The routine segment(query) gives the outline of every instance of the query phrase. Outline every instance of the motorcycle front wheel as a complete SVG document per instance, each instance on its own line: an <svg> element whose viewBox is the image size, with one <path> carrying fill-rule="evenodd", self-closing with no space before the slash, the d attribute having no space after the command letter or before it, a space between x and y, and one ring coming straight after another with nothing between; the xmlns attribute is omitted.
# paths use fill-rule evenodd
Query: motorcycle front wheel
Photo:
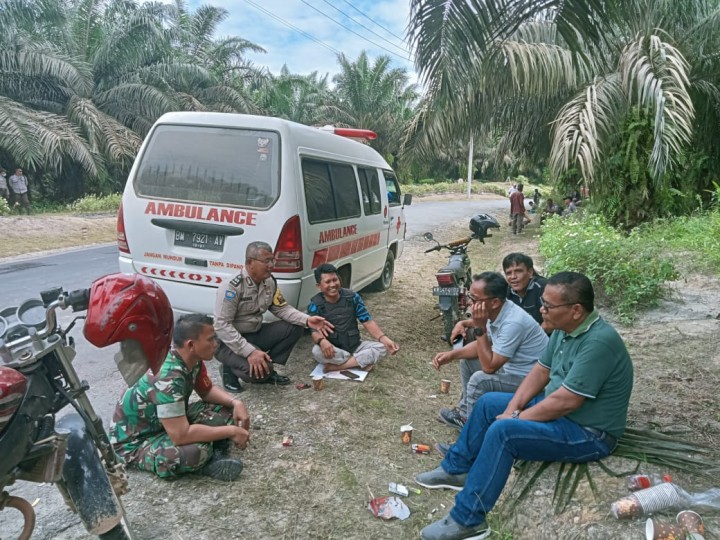
<svg viewBox="0 0 720 540"><path fill-rule="evenodd" d="M99 535L100 540L133 540L134 538L125 514L125 511L123 507L123 515L120 523L108 532Z"/></svg>

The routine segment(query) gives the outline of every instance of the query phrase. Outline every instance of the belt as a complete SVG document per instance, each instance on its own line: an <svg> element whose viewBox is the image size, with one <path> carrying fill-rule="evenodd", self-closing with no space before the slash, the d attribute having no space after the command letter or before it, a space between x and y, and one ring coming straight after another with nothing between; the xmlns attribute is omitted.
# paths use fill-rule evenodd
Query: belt
<svg viewBox="0 0 720 540"><path fill-rule="evenodd" d="M605 431L602 431L595 428L588 427L584 427L584 429L594 435L598 440L603 441L607 445L611 452L614 450L617 444L617 438Z"/></svg>

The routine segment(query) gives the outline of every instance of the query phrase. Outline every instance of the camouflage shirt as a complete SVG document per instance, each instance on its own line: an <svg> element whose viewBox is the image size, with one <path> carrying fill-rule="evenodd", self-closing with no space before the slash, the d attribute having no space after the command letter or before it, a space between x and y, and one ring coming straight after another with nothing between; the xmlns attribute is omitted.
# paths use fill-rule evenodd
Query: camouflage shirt
<svg viewBox="0 0 720 540"><path fill-rule="evenodd" d="M195 389L202 396L211 388L212 384L208 376L204 362L200 362L190 370L174 352L170 351L157 375L154 375L149 371L134 385L126 390L116 406L110 431L110 440L113 445L142 440L164 431L161 419L178 417L186 415L189 397Z"/></svg>

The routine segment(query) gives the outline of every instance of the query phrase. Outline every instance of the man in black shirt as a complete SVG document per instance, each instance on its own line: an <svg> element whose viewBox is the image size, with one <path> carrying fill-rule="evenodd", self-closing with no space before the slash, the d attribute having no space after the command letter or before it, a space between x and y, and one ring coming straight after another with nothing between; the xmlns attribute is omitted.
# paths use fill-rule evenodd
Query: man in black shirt
<svg viewBox="0 0 720 540"><path fill-rule="evenodd" d="M503 270L506 280L510 286L507 295L507 299L520 306L541 325L543 321L540 311L540 298L545 288L546 278L538 275L534 271L532 258L522 253L510 253L502 261Z"/></svg>

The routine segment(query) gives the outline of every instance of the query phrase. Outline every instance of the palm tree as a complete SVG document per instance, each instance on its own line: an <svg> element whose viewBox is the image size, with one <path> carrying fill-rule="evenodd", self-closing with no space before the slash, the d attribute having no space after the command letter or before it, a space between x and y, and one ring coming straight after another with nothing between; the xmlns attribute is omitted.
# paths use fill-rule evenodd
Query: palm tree
<svg viewBox="0 0 720 540"><path fill-rule="evenodd" d="M5 75L0 80L0 149L27 168L59 171L66 162L78 164L88 176L109 179L110 169L121 179L134 158L142 138L161 114L174 110L213 110L234 112L256 110L244 89L246 79L258 70L242 59L245 50L263 50L242 38L212 39L216 26L228 13L224 10L202 6L195 15L188 12L180 0L172 7L158 2L139 5L133 0L5 0L0 9L0 67Z"/></svg>
<svg viewBox="0 0 720 540"><path fill-rule="evenodd" d="M279 75L268 73L257 82L254 92L254 99L260 109L266 114L308 125L318 125L330 123L340 114L334 106L335 97L330 90L328 82L329 75L320 76L316 70L308 75L291 74L284 64Z"/></svg>
<svg viewBox="0 0 720 540"><path fill-rule="evenodd" d="M429 105L417 125L422 125L428 138L466 137L472 130L502 133L501 149L542 157L548 156L555 178L567 178L574 169L596 194L612 195L617 202L638 195L631 217L627 208L612 216L619 221L637 221L652 217L653 213L639 214L639 207L652 207L681 185L677 171L687 164L690 144L712 157L715 171L720 164L710 145L718 143L719 73L715 52L720 32L718 5L716 0L695 0L688 2L638 0L626 2L586 0L507 3L503 2L412 0L411 36L422 76L428 86ZM632 173L618 185L618 168ZM627 183L633 184L634 193L627 192ZM614 164L610 156L624 156Z"/></svg>
<svg viewBox="0 0 720 540"><path fill-rule="evenodd" d="M356 61L351 61L342 54L338 56L341 72L334 77L338 114L335 120L354 127L373 130L379 135L373 146L387 158L398 154L402 134L413 113L413 108L417 95L416 86L409 83L409 78L404 68L390 68L391 60L386 56L380 56L371 64L367 55L363 50Z"/></svg>

